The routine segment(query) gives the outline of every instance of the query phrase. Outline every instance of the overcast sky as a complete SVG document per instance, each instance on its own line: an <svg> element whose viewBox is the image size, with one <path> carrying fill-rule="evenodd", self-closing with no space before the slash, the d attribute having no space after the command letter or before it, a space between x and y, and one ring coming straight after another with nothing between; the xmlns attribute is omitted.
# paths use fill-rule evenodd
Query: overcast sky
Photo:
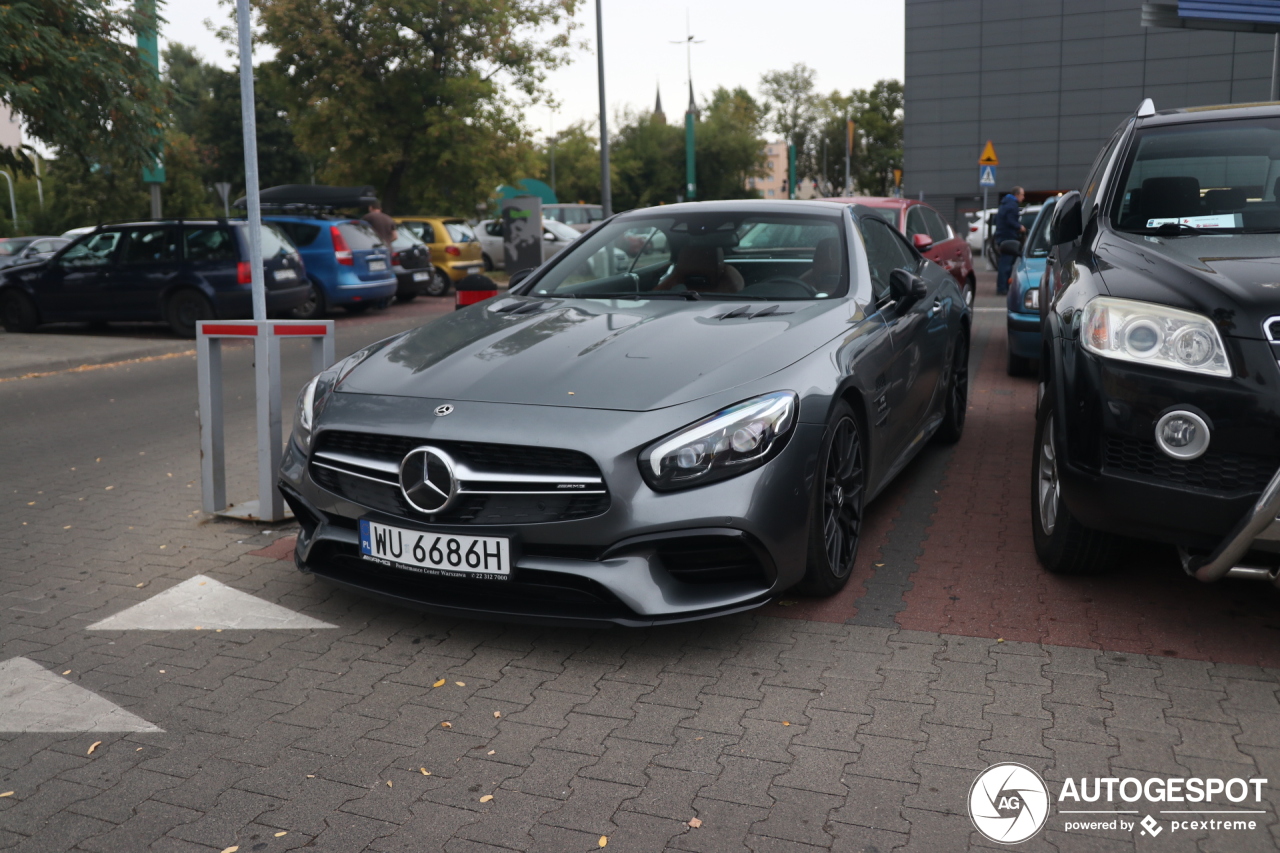
<svg viewBox="0 0 1280 853"><path fill-rule="evenodd" d="M692 35L705 42L692 47L694 88L701 100L717 86L743 86L756 94L761 73L804 62L817 71L820 91L866 88L883 78L902 79L904 62L904 0L644 0L603 0L606 88L610 122L621 106L650 108L659 85L668 118L679 118L687 101L685 47L668 43L685 38L687 9ZM534 106L525 117L530 127L542 134L581 119L594 119L599 109L595 52L595 2L582 2L576 41L589 40L589 48L571 50L572 63L550 75L547 85L561 105L554 116L546 106ZM160 38L193 46L206 60L228 68L234 63L204 21L219 25L229 20L231 9L215 0L169 0L162 12L167 21Z"/></svg>

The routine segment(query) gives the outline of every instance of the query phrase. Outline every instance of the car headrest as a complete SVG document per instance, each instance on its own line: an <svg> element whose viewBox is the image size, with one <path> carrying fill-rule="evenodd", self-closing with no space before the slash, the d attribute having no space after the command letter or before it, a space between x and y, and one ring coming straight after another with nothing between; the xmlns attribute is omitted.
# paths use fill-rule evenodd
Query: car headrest
<svg viewBox="0 0 1280 853"><path fill-rule="evenodd" d="M1243 188L1231 188L1229 189L1216 189L1207 191L1203 197L1203 203L1206 210L1211 213L1240 210L1247 204L1247 191Z"/></svg>
<svg viewBox="0 0 1280 853"><path fill-rule="evenodd" d="M1144 218L1161 218L1198 215L1201 210L1201 203L1198 178L1187 176L1150 177L1143 181L1141 199Z"/></svg>

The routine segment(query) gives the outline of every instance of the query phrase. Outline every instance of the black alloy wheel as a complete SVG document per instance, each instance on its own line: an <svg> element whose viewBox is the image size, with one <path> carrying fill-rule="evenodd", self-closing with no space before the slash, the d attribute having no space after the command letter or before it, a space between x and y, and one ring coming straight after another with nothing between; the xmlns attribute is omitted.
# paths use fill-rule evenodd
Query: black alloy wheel
<svg viewBox="0 0 1280 853"><path fill-rule="evenodd" d="M309 320L323 319L327 314L328 309L323 292L319 285L312 280L309 284L309 289L306 300L300 305L291 310L290 317L294 319Z"/></svg>
<svg viewBox="0 0 1280 853"><path fill-rule="evenodd" d="M801 592L828 597L843 588L851 575L860 542L865 494L865 473L863 447L857 420L847 403L841 401L836 406L828 425L820 452L821 467L815 480L811 512L808 563L805 576L798 587Z"/></svg>
<svg viewBox="0 0 1280 853"><path fill-rule="evenodd" d="M1031 477L1031 510L1034 546L1037 556L1044 568L1055 574L1074 575L1100 574L1110 569L1115 561L1118 538L1110 534L1087 527L1073 516L1061 496L1059 463L1056 438L1056 421L1053 403L1053 388L1047 387L1038 412Z"/></svg>
<svg viewBox="0 0 1280 853"><path fill-rule="evenodd" d="M15 289L7 289L0 293L0 324L6 332L15 333L25 333L34 331L39 322L38 312L32 300L24 293Z"/></svg>
<svg viewBox="0 0 1280 853"><path fill-rule="evenodd" d="M443 296L448 293L451 281L447 274L442 270L435 268L431 279L422 286L421 293L426 296L435 297Z"/></svg>
<svg viewBox="0 0 1280 853"><path fill-rule="evenodd" d="M482 258L485 272L490 272L494 270L495 266L493 260L487 253L483 253Z"/></svg>
<svg viewBox="0 0 1280 853"><path fill-rule="evenodd" d="M165 317L173 333L179 337L188 338L196 337L199 322L214 319L215 313L212 305L203 294L195 290L183 288L170 295L165 305Z"/></svg>
<svg viewBox="0 0 1280 853"><path fill-rule="evenodd" d="M939 441L946 444L958 443L963 434L968 406L969 370L969 348L968 333L963 330L956 341L951 366L951 374L947 389L943 420L936 434Z"/></svg>

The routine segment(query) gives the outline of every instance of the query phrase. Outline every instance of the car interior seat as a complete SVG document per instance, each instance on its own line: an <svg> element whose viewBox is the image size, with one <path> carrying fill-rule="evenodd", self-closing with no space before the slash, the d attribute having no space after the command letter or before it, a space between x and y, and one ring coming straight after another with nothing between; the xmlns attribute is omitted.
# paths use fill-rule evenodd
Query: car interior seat
<svg viewBox="0 0 1280 853"><path fill-rule="evenodd" d="M1203 213L1198 179L1187 176L1150 177L1144 180L1142 186L1140 214L1139 218L1144 226L1148 220L1195 216Z"/></svg>
<svg viewBox="0 0 1280 853"><path fill-rule="evenodd" d="M681 286L687 290L705 292L736 293L743 289L744 280L740 272L732 266L725 263L723 248L703 245L688 245L681 249L672 271L655 286L655 290L671 290Z"/></svg>
<svg viewBox="0 0 1280 853"><path fill-rule="evenodd" d="M1203 205L1207 213L1235 212L1245 208L1247 201L1247 194L1245 188L1232 188L1230 189L1216 189L1207 191L1203 197Z"/></svg>
<svg viewBox="0 0 1280 853"><path fill-rule="evenodd" d="M823 238L816 243L811 267L799 276L800 280L821 290L830 288L839 282L841 270L841 259L840 244L838 238Z"/></svg>

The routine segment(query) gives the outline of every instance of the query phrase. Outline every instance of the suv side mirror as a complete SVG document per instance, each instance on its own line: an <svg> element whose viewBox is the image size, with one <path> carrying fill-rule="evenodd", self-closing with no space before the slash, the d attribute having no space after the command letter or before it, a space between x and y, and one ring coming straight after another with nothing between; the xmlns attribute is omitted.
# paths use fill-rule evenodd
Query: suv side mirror
<svg viewBox="0 0 1280 853"><path fill-rule="evenodd" d="M924 298L927 294L927 285L921 277L912 273L905 269L900 268L892 271L889 278L890 290L894 297L903 308Z"/></svg>
<svg viewBox="0 0 1280 853"><path fill-rule="evenodd" d="M912 236L913 247L922 252L928 249L934 242L930 235L923 233L918 233Z"/></svg>
<svg viewBox="0 0 1280 853"><path fill-rule="evenodd" d="M1082 209L1082 200L1079 191L1072 191L1061 197L1056 204L1050 224L1050 242L1054 246L1072 242L1079 238L1083 232Z"/></svg>

